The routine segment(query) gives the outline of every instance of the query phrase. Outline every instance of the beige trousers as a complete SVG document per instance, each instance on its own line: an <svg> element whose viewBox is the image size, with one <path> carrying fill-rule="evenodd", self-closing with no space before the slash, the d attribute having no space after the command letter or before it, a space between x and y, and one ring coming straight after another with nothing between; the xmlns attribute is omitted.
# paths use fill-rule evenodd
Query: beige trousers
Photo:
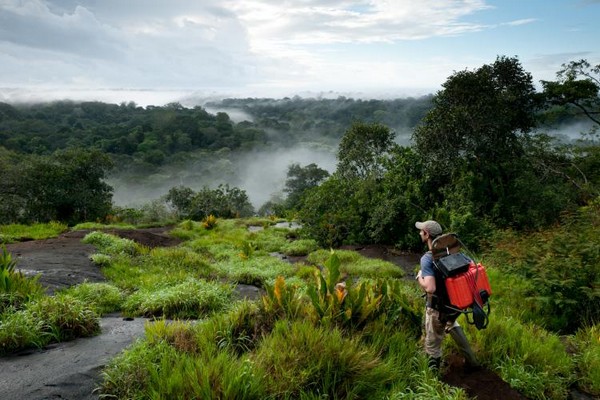
<svg viewBox="0 0 600 400"><path fill-rule="evenodd" d="M442 356L442 343L446 333L459 325L456 320L443 323L439 320L439 312L432 308L428 307L426 308L425 327L425 336L424 345L426 354L434 358L438 358Z"/></svg>

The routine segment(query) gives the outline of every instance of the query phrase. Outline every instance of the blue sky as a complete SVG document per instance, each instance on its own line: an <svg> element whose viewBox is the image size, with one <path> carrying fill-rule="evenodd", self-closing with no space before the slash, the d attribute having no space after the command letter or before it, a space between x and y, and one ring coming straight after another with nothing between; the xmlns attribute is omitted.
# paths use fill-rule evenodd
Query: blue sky
<svg viewBox="0 0 600 400"><path fill-rule="evenodd" d="M584 58L594 64L600 64L600 0L493 0L418 0L294 0L284 1L268 0L0 0L0 102L66 98L116 102L135 101L139 104L162 104L192 97L233 96L266 97L336 95L369 98L416 96L435 92L454 71L476 68L493 62L499 55L516 56L535 81L553 79L563 63Z"/></svg>

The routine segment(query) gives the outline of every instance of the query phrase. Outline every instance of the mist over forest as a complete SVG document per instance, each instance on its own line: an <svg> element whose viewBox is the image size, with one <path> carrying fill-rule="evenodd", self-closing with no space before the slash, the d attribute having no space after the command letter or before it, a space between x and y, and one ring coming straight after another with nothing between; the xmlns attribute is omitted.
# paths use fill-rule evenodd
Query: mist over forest
<svg viewBox="0 0 600 400"><path fill-rule="evenodd" d="M338 143L345 132L354 121L385 124L395 131L395 141L401 145L409 145L411 131L431 106L431 96L388 100L338 98L302 98L297 97L280 99L236 99L210 100L186 98L187 108L178 103L141 107L132 102L117 105L98 102L57 101L42 103L0 103L1 123L0 140L7 149L25 153L43 155L67 147L96 148L110 155L116 166L109 172L107 183L114 188L113 204L124 207L136 207L163 196L174 186L186 186L195 190L227 184L244 189L256 210L268 200L285 198L283 191L288 167L294 163L303 166L313 163L330 173L335 170Z"/></svg>

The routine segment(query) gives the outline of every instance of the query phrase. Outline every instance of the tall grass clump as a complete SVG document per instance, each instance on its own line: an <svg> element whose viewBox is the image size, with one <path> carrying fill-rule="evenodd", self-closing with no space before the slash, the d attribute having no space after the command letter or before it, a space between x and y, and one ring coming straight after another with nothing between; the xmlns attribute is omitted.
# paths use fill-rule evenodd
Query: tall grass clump
<svg viewBox="0 0 600 400"><path fill-rule="evenodd" d="M27 303L25 308L20 310L8 310L0 315L0 355L31 347L41 347L49 343L66 341L81 337L91 336L97 334L100 328L96 313L80 301L65 295L45 296Z"/></svg>
<svg viewBox="0 0 600 400"><path fill-rule="evenodd" d="M42 332L50 337L52 342L58 342L71 340L80 337L85 337L92 336L100 332L100 327L98 317L96 313L82 302L70 296L60 295L44 297L29 304L27 310L33 320L40 321Z"/></svg>
<svg viewBox="0 0 600 400"><path fill-rule="evenodd" d="M97 231L87 234L82 240L84 243L93 245L102 253L113 255L121 254L134 256L141 252L141 246L136 243L131 239L121 238L117 236Z"/></svg>
<svg viewBox="0 0 600 400"><path fill-rule="evenodd" d="M507 317L497 314L485 330L476 331L472 326L468 326L469 333L475 337L474 346L478 351L479 357L488 365L499 372L500 376L514 388L528 397L533 398L564 399L567 395L568 388L574 380L574 365L558 335L549 332L538 326L531 324L524 324L513 317Z"/></svg>
<svg viewBox="0 0 600 400"><path fill-rule="evenodd" d="M109 223L103 224L105 223L91 222L85 222L77 224L71 228L72 231L81 230L92 230L115 229L136 229L137 226L126 223Z"/></svg>
<svg viewBox="0 0 600 400"><path fill-rule="evenodd" d="M0 355L7 354L19 350L32 347L42 347L49 340L42 334L41 325L41 321L32 319L30 314L23 310L13 310L9 309L0 314Z"/></svg>
<svg viewBox="0 0 600 400"><path fill-rule="evenodd" d="M307 321L293 321L282 320L277 322L271 334L262 341L252 357L253 362L265 372L270 395L276 398L308 398L315 396L339 399L382 398L396 377L393 366L385 362L371 349L363 345L356 339L344 338L340 330L321 327L315 327Z"/></svg>
<svg viewBox="0 0 600 400"><path fill-rule="evenodd" d="M264 382L264 374L247 356L239 357L222 345L221 331L233 321L228 317L219 317L200 323L161 320L146 324L146 339L137 343L110 363L103 373L103 383L99 391L104 395L125 398L139 399L152 398L200 398L204 399L217 398L262 399L267 397ZM239 326L247 324L233 324ZM238 321L237 317L232 319Z"/></svg>
<svg viewBox="0 0 600 400"><path fill-rule="evenodd" d="M168 359L175 359L178 355L175 349L166 342L162 342L150 344L148 341L137 341L131 346L119 355L111 359L102 372L102 382L98 390L101 398L132 399L136 399L140 400L148 398L147 388L151 381L153 372L161 366L161 360Z"/></svg>
<svg viewBox="0 0 600 400"><path fill-rule="evenodd" d="M85 304L93 310L100 316L109 313L119 311L125 298L125 294L120 289L113 285L108 283L92 283L87 282L68 288L61 292L78 300Z"/></svg>
<svg viewBox="0 0 600 400"><path fill-rule="evenodd" d="M264 287L267 282L274 281L279 275L287 277L293 274L294 268L288 263L271 256L254 256L249 259L244 259L238 256L232 259L218 262L215 266L220 276L238 284L247 284L262 287Z"/></svg>
<svg viewBox="0 0 600 400"><path fill-rule="evenodd" d="M584 391L600 398L600 323L593 326L582 328L569 340L569 344L573 348L578 378L577 385Z"/></svg>
<svg viewBox="0 0 600 400"><path fill-rule="evenodd" d="M336 250L336 254L340 261L340 269L342 273L357 277L368 278L402 278L404 274L403 270L395 264L386 261L364 257L355 251L347 250ZM321 265L329 258L330 252L329 250L320 249L313 252L308 255L307 260L316 265Z"/></svg>
<svg viewBox="0 0 600 400"><path fill-rule="evenodd" d="M129 296L123 305L123 309L128 315L161 316L169 318L200 318L227 309L231 301L232 289L230 285L223 284L190 278L183 282L169 286L149 288L144 288Z"/></svg>

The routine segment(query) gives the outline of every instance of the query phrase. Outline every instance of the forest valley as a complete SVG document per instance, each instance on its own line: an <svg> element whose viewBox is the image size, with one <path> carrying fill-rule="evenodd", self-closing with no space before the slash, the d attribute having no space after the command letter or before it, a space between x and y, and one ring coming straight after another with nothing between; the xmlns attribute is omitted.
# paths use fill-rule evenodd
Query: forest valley
<svg viewBox="0 0 600 400"><path fill-rule="evenodd" d="M392 100L318 99L228 99L203 105L207 108L240 110L249 118L235 123L226 112L209 113L201 106L187 108L178 103L142 108L133 103L113 104L67 101L21 105L0 103L0 224L53 223L72 227L85 222L141 226L173 224L198 253L214 251L199 243L207 237L198 232L229 218L254 218L266 226L279 218L299 221L302 226L295 238L310 244L305 253L347 245L385 244L403 251L423 251L414 222L435 218L448 232L456 232L469 250L484 255L498 309L488 331L468 333L488 365L529 398L566 398L569 386L600 396L600 242L600 66L581 59L562 66L554 81L541 81L539 91L517 58L498 57L493 63L451 74L436 95ZM334 340L322 330L297 321L305 309L295 300L300 293L274 276L258 280L267 290L266 304L268 317L253 309L238 310L237 318L277 318L293 320L290 331L285 331L281 322L269 321L247 329L268 330L270 343L259 348L250 336L246 347L240 340L247 331L222 339L234 354L254 353L253 360L267 370L275 355L265 355L302 336L320 336L323 343ZM316 163L287 165L283 190L262 205L252 205L245 190L235 184L234 160L249 150L274 151L301 146L334 153L336 169L329 171ZM139 207L114 205L110 178L126 184L164 175L184 165L193 168L174 185ZM360 333L383 354L391 354L407 337L385 346L368 331L380 329L365 323ZM114 365L107 376L106 393L118 393L127 383L113 381L124 372ZM151 334L176 340L187 328L162 327ZM552 134L573 125L582 129L578 138ZM261 246L245 241L247 259ZM569 335L569 355L558 335ZM0 241L19 240L0 230ZM410 305L411 296L390 285ZM387 398L419 398L413 385L413 397L397 394ZM445 389L433 386L428 388L441 397ZM357 352L364 344L347 339ZM396 315L403 324L410 325L410 317ZM363 379L375 380L382 367ZM319 263L334 263L321 253ZM400 313L401 306L391 303L386 306ZM538 346L528 356L526 346ZM309 390L302 386L292 397ZM340 336L350 328L338 326Z"/></svg>

